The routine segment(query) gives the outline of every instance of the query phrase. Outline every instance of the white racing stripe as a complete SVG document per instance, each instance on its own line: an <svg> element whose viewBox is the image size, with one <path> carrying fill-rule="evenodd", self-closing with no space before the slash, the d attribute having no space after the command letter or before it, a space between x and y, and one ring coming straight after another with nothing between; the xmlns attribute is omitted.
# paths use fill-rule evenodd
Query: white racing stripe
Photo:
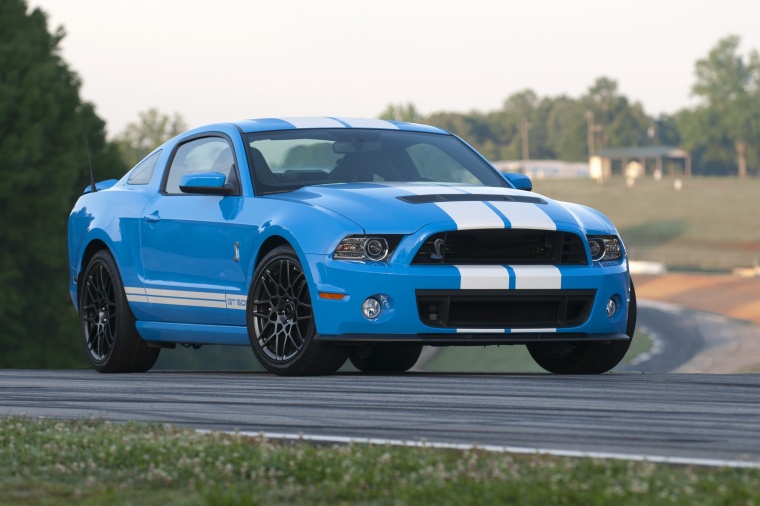
<svg viewBox="0 0 760 506"><path fill-rule="evenodd" d="M561 289L562 279L560 270L556 266L550 265L514 265L509 267L515 272L515 289Z"/></svg>
<svg viewBox="0 0 760 506"><path fill-rule="evenodd" d="M195 299L174 298L168 297L152 297L150 296L146 298L152 304L174 305L196 307L202 307L226 309L227 305L225 301L218 301Z"/></svg>
<svg viewBox="0 0 760 506"><path fill-rule="evenodd" d="M490 203L508 219L513 229L529 229L556 230L556 223L542 210L540 205L520 202L495 201Z"/></svg>
<svg viewBox="0 0 760 506"><path fill-rule="evenodd" d="M399 130L397 126L385 120L357 118L336 118L339 120L347 124L351 127L356 128L387 129Z"/></svg>
<svg viewBox="0 0 760 506"><path fill-rule="evenodd" d="M483 202L440 202L435 204L441 209L455 222L458 230L479 229L501 229L505 228L505 224L501 217L491 208Z"/></svg>
<svg viewBox="0 0 760 506"><path fill-rule="evenodd" d="M124 287L128 302L139 303L147 303L167 305L173 305L189 307L202 307L224 309L229 306L224 293L212 292L203 292L179 290L156 289L137 287ZM233 296L233 305L237 307L238 303Z"/></svg>
<svg viewBox="0 0 760 506"><path fill-rule="evenodd" d="M354 438L343 436L295 434L264 432L238 431L225 431L201 429L196 429L196 433L205 434L218 433L252 438L325 443L383 445L416 448L448 449L466 451L482 451L496 453L504 453L546 455L559 457L604 459L712 467L747 468L760 469L760 462L754 461L731 460L662 456L639 454L551 449L534 447L527 447L449 443L439 443L426 441L376 438Z"/></svg>
<svg viewBox="0 0 760 506"><path fill-rule="evenodd" d="M145 289L145 293L149 296L153 295L163 297L187 298L194 299L219 300L225 300L225 293L202 292L158 289L149 289Z"/></svg>
<svg viewBox="0 0 760 506"><path fill-rule="evenodd" d="M460 289L466 290L469 289L509 289L509 273L505 267L497 265L453 265L459 270L460 276Z"/></svg>
<svg viewBox="0 0 760 506"><path fill-rule="evenodd" d="M504 334L506 330L502 328L500 329L489 329L479 328L475 329L461 328L457 328L456 331L458 333L495 333Z"/></svg>
<svg viewBox="0 0 760 506"><path fill-rule="evenodd" d="M124 291L125 291L128 302L143 303L148 303L148 299L145 295L145 291L144 288L138 287L124 287Z"/></svg>
<svg viewBox="0 0 760 506"><path fill-rule="evenodd" d="M334 119L323 117L294 117L290 118L278 118L291 124L298 128L345 128L345 125Z"/></svg>
<svg viewBox="0 0 760 506"><path fill-rule="evenodd" d="M483 202L473 201L437 202L435 204L449 216L455 223L458 230L504 228L505 224L502 218L491 208ZM392 187L417 195L446 195L466 193L463 188L456 187L429 185L416 185L396 186Z"/></svg>
<svg viewBox="0 0 760 506"><path fill-rule="evenodd" d="M520 328L518 329L510 329L510 333L556 333L556 328Z"/></svg>

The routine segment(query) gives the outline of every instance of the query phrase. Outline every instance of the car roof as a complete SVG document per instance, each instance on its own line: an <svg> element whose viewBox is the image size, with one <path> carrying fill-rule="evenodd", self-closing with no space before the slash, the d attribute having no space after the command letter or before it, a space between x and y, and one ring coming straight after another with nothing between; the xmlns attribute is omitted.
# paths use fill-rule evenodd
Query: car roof
<svg viewBox="0 0 760 506"><path fill-rule="evenodd" d="M249 133L269 131L301 129L328 128L357 128L399 130L443 134L450 133L437 127L412 123L374 119L327 117L285 117L283 118L267 118L243 120L235 123L244 133Z"/></svg>

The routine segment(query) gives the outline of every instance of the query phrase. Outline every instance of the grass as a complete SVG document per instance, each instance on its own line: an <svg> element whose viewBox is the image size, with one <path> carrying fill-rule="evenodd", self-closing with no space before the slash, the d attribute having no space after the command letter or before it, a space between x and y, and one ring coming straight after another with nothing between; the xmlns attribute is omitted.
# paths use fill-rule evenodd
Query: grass
<svg viewBox="0 0 760 506"><path fill-rule="evenodd" d="M510 346L466 347L450 347L442 348L424 367L426 371L443 372L496 372L523 373L546 372L535 363L524 345L512 345ZM621 363L629 363L634 357L651 349L652 343L651 338L643 332L636 331L632 345Z"/></svg>
<svg viewBox="0 0 760 506"><path fill-rule="evenodd" d="M217 434L204 434L167 425L139 423L116 424L100 421L59 421L13 417L0 418L0 505L118 504L162 505L354 504L379 505L556 504L577 505L600 504L638 504L658 505L699 504L760 504L760 469L700 468L636 462L399 447L358 445L322 446L273 442L266 439Z"/></svg>
<svg viewBox="0 0 760 506"><path fill-rule="evenodd" d="M725 271L737 266L752 266L754 261L760 258L760 229L757 225L757 217L760 213L760 177L741 180L734 178L682 178L683 190L674 191L674 178L667 178L657 181L650 177L639 179L631 189L627 187L623 178L617 177L600 184L591 180L534 180L534 191L559 200L579 203L596 208L608 216L618 228L632 260L663 262L673 270Z"/></svg>

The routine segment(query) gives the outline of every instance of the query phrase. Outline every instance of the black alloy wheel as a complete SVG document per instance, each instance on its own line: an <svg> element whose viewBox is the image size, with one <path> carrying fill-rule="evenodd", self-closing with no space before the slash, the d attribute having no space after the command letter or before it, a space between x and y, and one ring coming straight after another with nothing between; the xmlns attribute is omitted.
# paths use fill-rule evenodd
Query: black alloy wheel
<svg viewBox="0 0 760 506"><path fill-rule="evenodd" d="M346 348L326 343L314 342L316 329L312 304L307 280L295 251L288 246L281 246L274 249L264 257L255 271L247 302L247 323L249 337L253 351L259 361L268 371L282 375L313 375L333 373L342 366L349 354Z"/></svg>
<svg viewBox="0 0 760 506"><path fill-rule="evenodd" d="M150 348L135 330L135 318L128 305L120 275L112 255L107 250L101 250L92 257L82 277L79 298L80 329L87 358L94 369L102 373L121 372L143 372L149 370L156 362L160 349Z"/></svg>

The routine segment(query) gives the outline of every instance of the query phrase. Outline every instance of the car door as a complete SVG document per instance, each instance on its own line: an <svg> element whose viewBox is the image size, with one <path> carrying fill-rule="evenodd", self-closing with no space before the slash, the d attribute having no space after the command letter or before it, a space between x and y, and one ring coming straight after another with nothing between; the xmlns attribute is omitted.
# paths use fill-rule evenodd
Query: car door
<svg viewBox="0 0 760 506"><path fill-rule="evenodd" d="M226 282L235 252L235 246L230 237L228 225L229 208L237 205L240 196L207 195L184 193L179 187L183 175L201 172L222 172L227 178L227 182L239 187L233 147L225 136L209 135L190 139L178 145L168 164L160 191L144 209L140 235L146 295L157 321L211 324L229 324L225 296Z"/></svg>

